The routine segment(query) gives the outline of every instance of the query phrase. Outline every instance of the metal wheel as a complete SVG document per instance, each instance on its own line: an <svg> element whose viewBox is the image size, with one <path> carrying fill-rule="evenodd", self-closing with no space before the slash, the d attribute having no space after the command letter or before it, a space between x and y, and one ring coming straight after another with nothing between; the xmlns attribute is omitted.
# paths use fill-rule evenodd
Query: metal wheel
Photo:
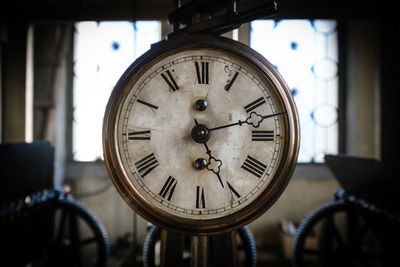
<svg viewBox="0 0 400 267"><path fill-rule="evenodd" d="M1 223L2 229L1 233L3 246L6 252L3 258L6 262L10 262L11 266L54 267L52 266L67 267L84 266L103 267L107 266L109 251L109 241L105 228L95 214L81 203L71 198L67 198L63 193L56 198L37 203L31 207L27 206L22 209L14 215L2 218Z"/></svg>
<svg viewBox="0 0 400 267"><path fill-rule="evenodd" d="M327 203L313 211L302 221L298 228L293 245L293 263L295 267L314 266L322 266L326 267L333 266L390 266L395 255L392 244L398 242L390 237L390 224L379 215L373 214L369 211L356 206L342 200Z"/></svg>
<svg viewBox="0 0 400 267"><path fill-rule="evenodd" d="M54 212L54 228L55 232L51 244L44 251L44 266L90 266L103 267L107 266L109 251L109 242L107 233L103 225L94 213L81 203L73 199L67 198L61 198L56 201L55 209L49 212Z"/></svg>

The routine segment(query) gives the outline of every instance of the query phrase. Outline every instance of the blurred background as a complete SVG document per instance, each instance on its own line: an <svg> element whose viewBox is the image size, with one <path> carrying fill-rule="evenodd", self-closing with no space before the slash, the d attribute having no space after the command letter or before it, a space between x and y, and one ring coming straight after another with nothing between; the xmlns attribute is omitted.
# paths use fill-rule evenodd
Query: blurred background
<svg viewBox="0 0 400 267"><path fill-rule="evenodd" d="M89 230L79 229L79 233L94 232L95 240L87 239L87 243L105 242L109 249L80 253L86 267L99 259L91 254L110 252L107 266L141 266L143 262L142 248L150 225L127 206L111 183L103 161L101 138L102 122L106 103L113 87L127 67L137 58L172 31L167 15L178 5L175 0L32 0L1 1L0 16L0 134L2 216L9 218L0 225L2 233L8 232L10 238L17 233L8 229L22 229L21 212L30 205L40 210L52 210L60 222L64 220L64 212L42 204L49 200L62 199L58 205L79 217ZM400 30L392 4L369 1L318 0L283 0L279 2L277 15L271 18L243 24L241 28L223 35L249 45L268 59L284 77L292 92L299 112L301 128L301 143L299 159L293 177L284 193L268 212L249 225L257 250L258 266L291 266L293 255L291 249L296 229L309 212L332 199L336 189L343 187L336 174L325 162L325 155L345 155L370 159L378 163L381 176L397 178L394 169L398 159L395 103L398 84L397 65L399 61L398 37ZM47 235L64 227L49 219L30 227L37 233L29 242L31 248ZM259 0L243 0L238 2L240 8L252 7L266 2ZM14 245L19 252L11 255L26 254L17 241ZM44 188L58 188L58 191L43 192ZM13 260L3 266L17 266ZM95 219L87 219L88 214L95 214ZM381 188L392 187L384 182ZM32 266L42 266L38 260ZM382 193L378 198L390 197ZM67 227L74 227L71 220Z"/></svg>

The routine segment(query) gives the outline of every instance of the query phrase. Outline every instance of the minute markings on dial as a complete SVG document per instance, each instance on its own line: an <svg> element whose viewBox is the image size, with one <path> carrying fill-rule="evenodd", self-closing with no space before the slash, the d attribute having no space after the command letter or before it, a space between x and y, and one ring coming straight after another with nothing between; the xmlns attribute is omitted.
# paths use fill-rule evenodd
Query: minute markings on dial
<svg viewBox="0 0 400 267"><path fill-rule="evenodd" d="M152 153L134 163L138 171L142 178L143 178L159 165L155 157L154 153Z"/></svg>
<svg viewBox="0 0 400 267"><path fill-rule="evenodd" d="M252 174L259 178L261 178L263 174L267 167L267 166L253 157L249 155L248 155L243 164L241 167L242 168Z"/></svg>
<svg viewBox="0 0 400 267"><path fill-rule="evenodd" d="M178 90L179 88L177 84L170 71L169 70L165 71L167 72L161 73L161 75L164 80L168 85L171 90L174 91Z"/></svg>

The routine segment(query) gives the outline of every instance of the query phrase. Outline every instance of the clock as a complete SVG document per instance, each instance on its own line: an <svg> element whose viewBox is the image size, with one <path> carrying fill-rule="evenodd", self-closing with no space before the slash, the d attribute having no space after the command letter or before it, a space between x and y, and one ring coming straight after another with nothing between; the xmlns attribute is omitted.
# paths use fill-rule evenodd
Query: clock
<svg viewBox="0 0 400 267"><path fill-rule="evenodd" d="M187 234L206 235L227 232L249 223L265 212L277 200L289 181L297 160L299 145L299 124L296 108L290 90L276 69L259 54L245 45L227 38L204 35L192 35L160 42L133 63L121 77L111 94L105 113L103 128L104 159L110 176L117 190L130 207L147 220L163 228Z"/></svg>

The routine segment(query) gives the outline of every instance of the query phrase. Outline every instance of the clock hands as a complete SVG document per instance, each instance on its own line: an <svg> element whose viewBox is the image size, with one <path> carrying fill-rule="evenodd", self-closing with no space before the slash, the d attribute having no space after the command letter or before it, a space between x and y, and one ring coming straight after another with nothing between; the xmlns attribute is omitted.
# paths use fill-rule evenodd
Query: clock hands
<svg viewBox="0 0 400 267"><path fill-rule="evenodd" d="M206 142L208 140L209 136L209 132L206 126L203 125L198 123L196 119L194 119L196 125L192 130L192 136L195 141L199 143L203 143L206 149L206 153L209 157L208 162L206 166L207 170L211 171L217 176L222 187L224 188L224 186L221 178L219 172L220 174L220 168L222 165L222 161L213 157L211 153L212 153L208 146Z"/></svg>
<svg viewBox="0 0 400 267"><path fill-rule="evenodd" d="M276 116L282 115L287 112L281 112L268 115L261 115L253 111L244 121L239 120L238 122L221 126L215 127L210 129L206 126L198 123L198 121L194 118L195 125L191 133L193 140L199 143L203 143L206 149L206 153L209 157L208 162L206 165L207 170L211 171L217 176L222 187L224 187L222 180L220 176L220 168L222 165L222 161L212 156L212 153L208 146L206 142L207 142L210 136L210 132L213 131L238 125L246 124L251 125L256 128L258 128L263 120Z"/></svg>
<svg viewBox="0 0 400 267"><path fill-rule="evenodd" d="M207 170L212 171L217 176L222 187L224 188L224 186L221 178L219 172L220 172L220 168L222 165L222 161L213 157L211 154L211 152L208 147L206 143L206 141L204 144L206 148L206 152L209 156L209 158L207 166L206 165Z"/></svg>
<svg viewBox="0 0 400 267"><path fill-rule="evenodd" d="M240 126L245 123L249 125L251 125L256 128L258 128L262 121L265 119L280 115L284 114L287 112L273 113L275 114L265 115L261 115L253 111L246 119L246 120L241 121L240 119L238 122L221 126L215 127L207 130L209 131L209 132L225 128L238 125Z"/></svg>

